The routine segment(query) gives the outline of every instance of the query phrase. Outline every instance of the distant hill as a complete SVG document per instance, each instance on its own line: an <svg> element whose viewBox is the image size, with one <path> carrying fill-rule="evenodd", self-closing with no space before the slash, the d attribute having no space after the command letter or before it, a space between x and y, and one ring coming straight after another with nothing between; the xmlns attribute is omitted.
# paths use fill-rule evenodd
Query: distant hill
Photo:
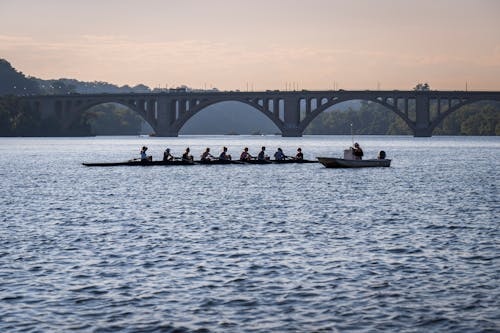
<svg viewBox="0 0 500 333"><path fill-rule="evenodd" d="M127 85L123 86L118 86L110 83L97 81L92 82L88 82L65 78L44 80L39 78L28 76L17 70L5 59L0 59L0 96L5 95L14 95L19 96L33 94L63 94L72 92L85 94L100 93L128 93L132 92L139 93L152 92L148 86L141 84L131 87Z"/></svg>
<svg viewBox="0 0 500 333"><path fill-rule="evenodd" d="M13 68L9 62L4 59L0 59L0 96L5 95L16 95L37 94L41 93L39 85L35 78L29 77Z"/></svg>

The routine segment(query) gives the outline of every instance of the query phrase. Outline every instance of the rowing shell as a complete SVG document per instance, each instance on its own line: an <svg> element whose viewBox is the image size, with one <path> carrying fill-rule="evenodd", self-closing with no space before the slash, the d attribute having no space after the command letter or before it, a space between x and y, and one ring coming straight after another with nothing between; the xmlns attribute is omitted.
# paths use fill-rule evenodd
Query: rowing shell
<svg viewBox="0 0 500 333"><path fill-rule="evenodd" d="M141 161L135 160L120 162L113 162L91 163L82 163L82 165L92 167L100 167L123 166L183 166L199 164L204 165L215 165L238 164L291 164L314 163L318 163L318 161L308 160L250 160L246 161L232 160L222 160L218 159L216 160L208 160L188 161L184 160L162 161Z"/></svg>

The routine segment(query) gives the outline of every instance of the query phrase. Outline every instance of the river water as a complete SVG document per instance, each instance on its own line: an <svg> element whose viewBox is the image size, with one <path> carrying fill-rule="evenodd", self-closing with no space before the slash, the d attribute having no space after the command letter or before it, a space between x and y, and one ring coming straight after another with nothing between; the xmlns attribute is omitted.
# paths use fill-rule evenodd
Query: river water
<svg viewBox="0 0 500 333"><path fill-rule="evenodd" d="M288 165L234 165L171 167L125 167L93 168L81 166L82 161L119 161L138 156L139 148L145 144L156 159L168 145L179 156L187 145L197 157L207 145L216 154L224 144L235 157L247 145L255 155L261 145L267 146L270 156L278 146L290 155L301 145L306 158L341 155L343 149L351 144L350 136L308 136L301 138L283 138L276 136L183 136L176 138L121 137L71 138L0 138L0 332L46 332L71 331L94 332L414 332L500 332L500 202L499 197L500 137L442 137L424 138L381 136L356 137L369 158L382 148L393 161L390 168L347 170L327 169L318 164Z"/></svg>

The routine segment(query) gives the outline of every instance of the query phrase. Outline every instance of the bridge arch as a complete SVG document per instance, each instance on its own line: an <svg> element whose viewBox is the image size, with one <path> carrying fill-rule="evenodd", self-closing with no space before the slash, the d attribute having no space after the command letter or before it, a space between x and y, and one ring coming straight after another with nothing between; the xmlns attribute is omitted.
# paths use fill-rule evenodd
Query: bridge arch
<svg viewBox="0 0 500 333"><path fill-rule="evenodd" d="M144 120L152 128L156 131L156 121L155 117L148 116L148 111L147 113L145 106L141 107L137 102L133 100L127 101L122 99L114 98L106 98L104 99L86 101L79 104L77 103L74 108L75 114L81 114L89 110L94 107L99 105L112 104L116 104L124 107L131 110Z"/></svg>
<svg viewBox="0 0 500 333"><path fill-rule="evenodd" d="M211 106L222 103L229 102L236 102L244 104L249 106L258 111L265 116L283 133L284 123L278 116L271 112L267 110L255 100L249 100L242 98L230 97L228 98L219 98L211 100L201 100L200 103L192 107L191 107L189 111L181 115L175 122L173 126L175 131L179 132L186 123L195 115Z"/></svg>
<svg viewBox="0 0 500 333"><path fill-rule="evenodd" d="M308 114L306 116L300 123L300 131L303 132L312 121L318 116L326 110L335 105L341 103L355 100L359 100L371 102L376 103L382 106L395 113L405 121L405 122L412 131L415 130L416 125L412 120L395 105L392 105L380 99L376 98L335 98L322 105L316 109Z"/></svg>
<svg viewBox="0 0 500 333"><path fill-rule="evenodd" d="M472 104L480 102L486 102L490 101L495 102L500 102L500 96L496 97L495 95L490 97L486 98L479 97L466 99L453 106L444 112L440 114L431 122L430 127L432 133L444 120L446 118L463 107Z"/></svg>

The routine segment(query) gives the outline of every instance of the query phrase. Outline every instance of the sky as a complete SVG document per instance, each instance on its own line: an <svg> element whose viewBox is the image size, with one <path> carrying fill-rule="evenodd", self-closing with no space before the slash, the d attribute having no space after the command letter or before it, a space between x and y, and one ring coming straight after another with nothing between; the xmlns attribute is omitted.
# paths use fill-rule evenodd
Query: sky
<svg viewBox="0 0 500 333"><path fill-rule="evenodd" d="M351 89L409 90L418 83L428 82L432 89L447 90L477 90L500 90L500 0L213 0L72 0L0 0L0 56L25 74L45 79L70 78L86 81L104 81L120 85L146 84L151 87L174 87L184 85L195 88L218 88L224 90L306 89L310 90Z"/></svg>

